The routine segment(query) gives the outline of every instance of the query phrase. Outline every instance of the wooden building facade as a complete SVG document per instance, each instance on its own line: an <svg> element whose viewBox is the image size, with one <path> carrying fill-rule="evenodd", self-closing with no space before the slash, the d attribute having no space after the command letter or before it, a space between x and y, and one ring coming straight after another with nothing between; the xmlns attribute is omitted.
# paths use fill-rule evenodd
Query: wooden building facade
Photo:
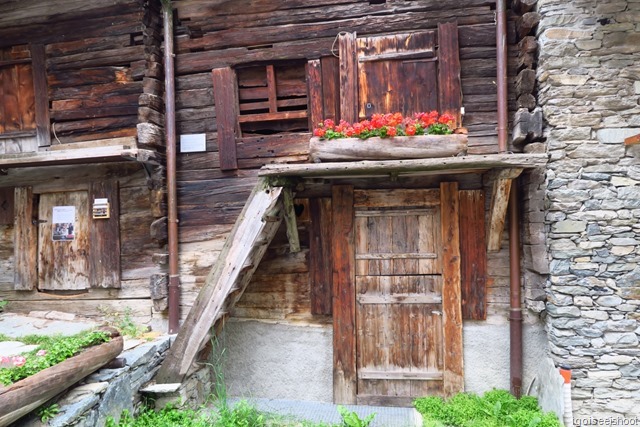
<svg viewBox="0 0 640 427"><path fill-rule="evenodd" d="M367 0L198 1L172 1L175 23L176 125L181 142L177 162L181 314L185 319L260 175L291 177L300 249L292 252L285 224L278 229L251 280L223 317L333 327L334 401L401 405L422 394L448 395L464 389L463 322L505 318L509 300L509 259L502 235L510 183L525 168L542 164L540 158L515 163L498 155L495 0L468 0L464 2ZM130 307L136 319L164 320L166 304L166 227L162 45L160 3L149 0L114 0L107 3L86 2L55 11L32 0L33 7L1 16L0 110L0 295L16 310L62 310L90 316ZM485 163L434 164L406 172L382 169L352 174L331 169L311 175L302 170L309 159L309 140L315 123L327 118L354 121L379 113L400 111L405 114L434 110L451 113L468 132L467 158L488 159ZM535 76L517 44L533 28L509 10L508 28L510 108L527 107ZM109 201L110 218L93 218L92 206ZM74 221L63 220L63 207L75 207ZM54 225L72 222L75 229L57 232ZM301 166L293 171L277 168L283 164Z"/></svg>

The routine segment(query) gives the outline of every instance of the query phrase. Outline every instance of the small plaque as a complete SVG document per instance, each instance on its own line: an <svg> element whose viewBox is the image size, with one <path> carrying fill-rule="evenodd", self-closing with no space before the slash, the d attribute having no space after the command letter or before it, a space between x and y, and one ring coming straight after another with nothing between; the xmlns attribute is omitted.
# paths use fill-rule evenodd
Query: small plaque
<svg viewBox="0 0 640 427"><path fill-rule="evenodd" d="M105 198L99 198L94 200L93 208L92 211L92 215L93 219L106 219L110 218L110 206L108 200Z"/></svg>
<svg viewBox="0 0 640 427"><path fill-rule="evenodd" d="M206 136L203 132L202 134L186 134L180 135L180 153L197 152L202 152L206 151Z"/></svg>

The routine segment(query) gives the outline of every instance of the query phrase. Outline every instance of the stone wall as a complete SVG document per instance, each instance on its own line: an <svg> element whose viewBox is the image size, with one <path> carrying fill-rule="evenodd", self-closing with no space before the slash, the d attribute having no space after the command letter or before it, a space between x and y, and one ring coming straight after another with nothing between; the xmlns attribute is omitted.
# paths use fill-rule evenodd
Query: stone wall
<svg viewBox="0 0 640 427"><path fill-rule="evenodd" d="M573 405L575 418L640 417L640 349L639 345L640 293L640 146L625 146L624 139L640 133L640 4L637 0L621 1L573 0L539 0L538 11L543 17L538 29L540 52L538 67L538 102L543 108L550 161L546 177L546 220L550 258L550 274L547 286L547 325L551 354L556 364L567 363L573 368Z"/></svg>

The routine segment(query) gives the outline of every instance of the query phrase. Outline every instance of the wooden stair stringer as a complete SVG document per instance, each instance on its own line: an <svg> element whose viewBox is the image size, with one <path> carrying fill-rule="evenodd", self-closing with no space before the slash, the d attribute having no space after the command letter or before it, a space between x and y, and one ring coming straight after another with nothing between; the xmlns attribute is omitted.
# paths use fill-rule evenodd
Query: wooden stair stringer
<svg viewBox="0 0 640 427"><path fill-rule="evenodd" d="M243 293L266 250L281 224L283 207L281 199L283 187L271 187L265 179L260 179L254 188L227 239L218 258L209 273L189 313L156 376L156 383L162 384L182 382L197 358L198 353L210 337L211 329L233 306Z"/></svg>

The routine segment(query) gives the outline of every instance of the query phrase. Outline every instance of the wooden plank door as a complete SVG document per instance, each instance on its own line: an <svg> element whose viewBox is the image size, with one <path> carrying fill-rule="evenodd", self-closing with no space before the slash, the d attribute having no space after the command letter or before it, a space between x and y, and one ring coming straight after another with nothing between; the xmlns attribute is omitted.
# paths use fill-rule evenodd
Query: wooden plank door
<svg viewBox="0 0 640 427"><path fill-rule="evenodd" d="M89 212L88 195L86 191L76 191L60 193L48 193L40 195L39 212L38 251L38 289L43 290L73 290L86 289L90 287L89 274Z"/></svg>
<svg viewBox="0 0 640 427"><path fill-rule="evenodd" d="M454 389L462 391L462 384L454 377L454 384L447 384L451 376L446 373L453 366L462 366L462 356L459 351L449 352L449 346L454 343L447 340L447 330L457 330L454 348L461 345L461 321L452 317L443 304L443 284L457 288L459 314L459 272L457 284L443 264L445 248L453 242L443 242L443 224L450 221L442 219L441 190L355 190L354 205L356 324L357 404L410 406L415 397L430 395L446 396Z"/></svg>

